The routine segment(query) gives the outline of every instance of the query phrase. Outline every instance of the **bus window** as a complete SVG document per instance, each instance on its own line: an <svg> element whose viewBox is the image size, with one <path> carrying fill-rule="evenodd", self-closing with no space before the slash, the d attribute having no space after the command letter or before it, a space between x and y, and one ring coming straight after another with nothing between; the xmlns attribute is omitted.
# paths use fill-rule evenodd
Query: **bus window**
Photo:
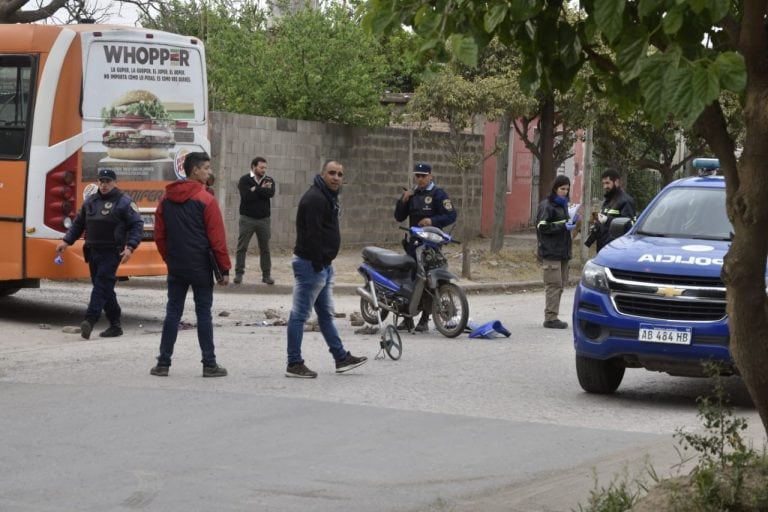
<svg viewBox="0 0 768 512"><path fill-rule="evenodd" d="M20 159L25 156L30 126L29 119L31 111L30 104L32 97L33 77L33 60L32 56L14 55L0 55L0 159Z"/></svg>

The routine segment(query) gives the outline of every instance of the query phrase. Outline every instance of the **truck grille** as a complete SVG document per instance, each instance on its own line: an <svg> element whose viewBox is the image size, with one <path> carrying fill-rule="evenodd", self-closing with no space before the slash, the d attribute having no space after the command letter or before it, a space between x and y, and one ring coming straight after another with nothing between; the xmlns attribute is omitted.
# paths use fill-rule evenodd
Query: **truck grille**
<svg viewBox="0 0 768 512"><path fill-rule="evenodd" d="M646 283L661 284L671 285L685 287L689 286L704 287L711 287L724 288L725 286L720 277L702 277L636 272L610 268L611 273L616 279Z"/></svg>
<svg viewBox="0 0 768 512"><path fill-rule="evenodd" d="M617 294L614 297L614 302L618 311L623 314L641 317L669 320L706 322L707 321L718 321L726 316L726 303L719 301L666 299L661 297Z"/></svg>

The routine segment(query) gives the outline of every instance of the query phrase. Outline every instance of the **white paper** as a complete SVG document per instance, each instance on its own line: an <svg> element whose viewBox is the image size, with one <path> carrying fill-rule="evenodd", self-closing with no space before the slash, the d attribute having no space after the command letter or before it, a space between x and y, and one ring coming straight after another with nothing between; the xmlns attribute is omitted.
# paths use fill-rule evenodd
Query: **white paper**
<svg viewBox="0 0 768 512"><path fill-rule="evenodd" d="M570 221L570 222L575 223L577 219L574 218L578 215L578 214L581 207L580 203L572 203L569 207L568 209L568 213Z"/></svg>

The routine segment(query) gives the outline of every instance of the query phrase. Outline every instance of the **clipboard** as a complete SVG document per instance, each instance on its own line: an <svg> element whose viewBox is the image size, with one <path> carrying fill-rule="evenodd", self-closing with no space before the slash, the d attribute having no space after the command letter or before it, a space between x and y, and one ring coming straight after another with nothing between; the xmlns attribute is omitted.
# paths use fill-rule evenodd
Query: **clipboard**
<svg viewBox="0 0 768 512"><path fill-rule="evenodd" d="M212 269L214 278L217 283L223 281L223 275L217 261L214 253L212 249L208 249L208 254Z"/></svg>

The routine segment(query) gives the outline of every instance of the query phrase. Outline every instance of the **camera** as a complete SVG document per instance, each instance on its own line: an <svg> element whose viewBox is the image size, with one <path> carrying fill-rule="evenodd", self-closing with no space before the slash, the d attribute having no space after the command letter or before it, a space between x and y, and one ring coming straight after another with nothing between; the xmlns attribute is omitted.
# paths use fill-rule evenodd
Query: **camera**
<svg viewBox="0 0 768 512"><path fill-rule="evenodd" d="M598 224L593 224L589 231L589 235L584 242L585 247L590 247L594 244L598 237L599 229Z"/></svg>

